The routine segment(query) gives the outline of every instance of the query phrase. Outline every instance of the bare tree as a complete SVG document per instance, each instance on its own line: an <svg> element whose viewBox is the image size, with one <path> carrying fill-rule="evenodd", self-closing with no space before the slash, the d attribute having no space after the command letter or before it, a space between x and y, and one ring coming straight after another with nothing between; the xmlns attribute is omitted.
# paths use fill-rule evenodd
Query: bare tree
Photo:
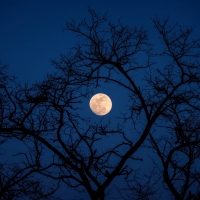
<svg viewBox="0 0 200 200"><path fill-rule="evenodd" d="M157 182L158 182L160 177L158 175L157 177L156 168L155 168L150 172L152 173L146 174L143 171L144 175L139 172L142 170L138 170L133 173L132 174L129 178L130 179L125 179L125 185L124 183L122 188L122 186L118 188L118 191L120 195L119 199L124 199L124 200L128 199L133 200L143 200L156 199L160 199L161 195L160 196L158 185L157 187Z"/></svg>
<svg viewBox="0 0 200 200"><path fill-rule="evenodd" d="M57 200L61 199L53 195L55 192L59 187L59 185L57 186L48 186L44 183L43 183L41 179L38 178L38 179L34 177L34 171L30 170L30 166L21 168L20 164L9 164L9 166L4 163L0 165L0 197L2 200L19 199L30 199L34 200L41 199L57 199Z"/></svg>
<svg viewBox="0 0 200 200"><path fill-rule="evenodd" d="M9 142L15 140L11 134L7 134L11 131L10 123L6 123L10 120L6 120L13 115L12 109L16 109L15 103L13 102L12 95L12 86L18 87L18 85L15 81L14 77L11 77L6 74L7 66L0 67L0 97L0 125L1 132L0 139L0 154L1 158L0 167L0 199L4 200L27 199L35 200L38 199L55 199L59 200L60 198L53 194L59 189L59 181L57 185L51 184L46 185L42 180L41 176L38 178L34 176L44 170L41 166L39 161L41 156L41 150L40 146L37 141L33 138L35 145L34 147L28 147L28 143L26 146L27 147L25 152L16 153L16 150L14 150L13 155L10 155L6 152L11 152ZM21 139L19 135L18 130L16 130L16 138ZM13 161L12 157L18 157L17 161ZM23 145L22 143L16 142L15 145Z"/></svg>
<svg viewBox="0 0 200 200"><path fill-rule="evenodd" d="M79 36L80 40L71 50L69 54L61 56L59 61L52 61L57 69L57 73L48 75L45 80L30 87L19 86L10 92L4 87L2 89L7 99L3 107L0 131L2 138L15 138L25 143L31 142L32 147L37 153L34 158L39 164L39 173L53 180L59 181L81 192L87 191L91 199L102 200L110 193L109 188L117 178L128 180L132 178L137 185L134 189L145 195L146 188L154 190L155 175L150 176L152 181L137 182L138 177L134 175L136 164L145 162L146 157L141 158L137 152L142 148L148 147L161 160L161 164L151 165L160 171L166 188L177 199L184 199L189 198L191 188L199 187L199 172L196 163L199 159L199 122L198 118L200 109L199 99L200 89L199 40L194 40L190 37L194 29L190 28L183 29L177 25L168 27L168 20L153 19L153 23L161 38L161 46L157 47L150 44L148 33L143 27L130 28L119 21L116 25L108 21L106 15L102 16L89 9L91 20L84 19L78 25L73 21L66 24L66 30L71 31ZM82 100L90 95L95 88L102 84L114 84L122 88L127 94L129 99L127 104L128 110L122 114L117 125L111 120L107 123L101 121L91 124L91 119L84 117L81 113L81 106ZM180 155L184 154L187 158L182 158L185 163L181 164L175 154ZM30 166L30 156L26 155L26 163ZM130 130L125 129L127 123L132 125ZM167 63L159 63L160 57ZM112 141L109 145L106 141ZM45 163L45 157L49 157ZM152 196L150 192L148 198Z"/></svg>
<svg viewBox="0 0 200 200"><path fill-rule="evenodd" d="M155 133L149 134L151 143L157 154L161 160L162 166L161 175L163 179L165 187L171 191L175 199L194 199L199 186L200 172L198 166L200 162L200 140L199 101L200 78L199 47L199 40L189 39L194 28L186 28L184 31L180 26L176 25L173 27L168 26L168 20L164 20L162 24L156 17L153 21L157 30L158 30L161 35L165 45L165 50L159 55L169 57L169 63L166 67L166 73L160 72L159 70L160 77L156 77L156 80L151 79L150 83L158 87L167 98L168 102L162 109L161 117L162 119L157 127L165 128L165 134L156 135Z"/></svg>

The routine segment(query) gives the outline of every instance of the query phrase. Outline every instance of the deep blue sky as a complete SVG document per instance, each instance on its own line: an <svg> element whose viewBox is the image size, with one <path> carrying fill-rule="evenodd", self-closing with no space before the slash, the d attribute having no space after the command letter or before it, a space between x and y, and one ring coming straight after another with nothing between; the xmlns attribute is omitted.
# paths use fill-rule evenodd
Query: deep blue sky
<svg viewBox="0 0 200 200"><path fill-rule="evenodd" d="M33 82L36 80L41 80L47 72L51 71L52 67L50 63L50 58L57 59L60 53L64 53L68 51L69 47L73 45L73 37L67 32L62 31L65 26L65 22L73 19L77 20L87 16L87 5L90 5L94 9L101 13L108 11L109 19L114 20L120 19L125 23L131 26L141 25L150 30L153 28L150 18L156 15L160 16L169 17L172 22L177 22L186 25L196 25L196 32L198 33L200 29L199 20L200 22L200 16L199 12L200 4L199 0L122 0L103 0L99 1L89 0L75 0L71 1L67 0L45 0L41 1L37 0L8 0L0 0L0 58L3 64L8 64L10 67L10 73L17 76L20 81L26 81Z"/></svg>
<svg viewBox="0 0 200 200"><path fill-rule="evenodd" d="M200 4L200 0L113 0L103 0L99 1L91 0L18 0L0 0L0 56L1 64L9 64L9 73L16 76L21 83L27 82L31 83L42 80L45 74L54 70L49 59L58 59L61 53L67 53L69 49L76 41L72 34L67 32L62 32L65 27L65 22L72 19L79 20L88 16L87 7L89 5L99 13L108 12L108 17L111 21L115 21L119 19L124 23L133 27L136 25L143 26L150 31L150 36L154 37L155 32L150 18L156 15L160 17L168 17L172 23L176 22L185 26L196 25L194 37L199 35L200 31L200 16L199 12ZM95 92L104 92L108 94L114 102L112 111L113 115L117 115L122 108L123 100L123 91L111 91L109 87L105 87L104 91L98 90ZM89 99L84 99L85 105L89 103Z"/></svg>

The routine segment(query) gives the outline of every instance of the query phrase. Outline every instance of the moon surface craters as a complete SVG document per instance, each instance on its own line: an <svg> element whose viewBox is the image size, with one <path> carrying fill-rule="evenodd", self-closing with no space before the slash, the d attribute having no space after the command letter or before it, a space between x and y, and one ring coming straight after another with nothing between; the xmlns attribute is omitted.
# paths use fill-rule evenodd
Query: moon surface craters
<svg viewBox="0 0 200 200"><path fill-rule="evenodd" d="M105 115L110 112L110 111L112 107L112 102L110 98L106 95L102 93L100 93L95 95L91 98L90 103L90 105L89 103L91 109L95 114L100 115L100 116Z"/></svg>

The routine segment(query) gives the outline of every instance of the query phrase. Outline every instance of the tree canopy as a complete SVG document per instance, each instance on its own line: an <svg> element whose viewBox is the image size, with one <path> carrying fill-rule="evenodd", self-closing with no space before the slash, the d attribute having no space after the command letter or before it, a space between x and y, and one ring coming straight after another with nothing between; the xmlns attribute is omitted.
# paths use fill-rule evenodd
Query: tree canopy
<svg viewBox="0 0 200 200"><path fill-rule="evenodd" d="M36 199L59 198L54 196L61 183L78 191L87 193L94 200L112 199L113 191L117 192L119 199L159 199L163 194L168 193L175 199L198 199L200 191L200 173L199 169L200 157L200 49L200 40L192 38L193 27L184 28L177 24L171 26L168 19L153 18L152 23L158 35L159 43L152 44L149 32L142 27L130 27L120 22L112 23L108 20L106 15L100 15L93 10L89 9L90 19L84 19L78 23L74 21L66 23L66 31L70 31L78 36L79 42L72 47L68 54L62 54L59 60L51 60L56 69L55 73L48 74L44 80L31 86L19 84L5 73L5 67L1 68L0 75L0 138L2 148L6 149L5 144L10 141L15 141L22 145L27 150L16 152L14 156L18 158L19 163L7 165L1 162L0 173L1 199L34 198L30 195L38 195ZM111 119L107 121L100 120L95 122L82 114L82 102L93 94L96 88L101 87L102 84L113 84L116 88L122 88L127 100L127 109L118 116L118 120ZM135 166L147 164L150 159L149 170L143 171ZM52 186L44 189L42 179L52 181ZM147 162L145 156L139 153L141 149L150 155Z"/></svg>

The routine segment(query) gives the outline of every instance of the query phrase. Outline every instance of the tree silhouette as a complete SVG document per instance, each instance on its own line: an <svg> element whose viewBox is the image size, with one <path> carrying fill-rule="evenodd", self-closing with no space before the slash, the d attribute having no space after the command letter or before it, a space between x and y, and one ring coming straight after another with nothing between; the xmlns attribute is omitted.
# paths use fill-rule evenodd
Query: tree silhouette
<svg viewBox="0 0 200 200"><path fill-rule="evenodd" d="M200 172L198 166L200 155L199 115L200 107L200 82L199 41L191 38L193 28L182 29L179 25L169 26L168 20L161 20L155 17L152 21L160 37L160 43L158 47L150 43L148 32L142 27L130 28L119 21L116 25L108 21L106 15L101 16L89 8L90 20L84 19L79 23L71 22L66 23L66 30L75 33L81 40L71 49L69 54L61 55L60 61L52 61L57 69L56 73L49 74L43 81L32 86L18 86L10 88L2 82L1 87L3 98L1 102L1 120L0 133L2 138L10 140L18 140L26 146L28 153L20 152L19 156L24 155L24 162L27 167L52 181L61 182L80 192L87 192L92 200L103 200L106 196L111 195L113 184L117 184L115 180L124 180L127 184L127 188L121 188L117 186L120 195L124 198L127 190L137 193L138 199L155 199L162 194L161 185L165 190L169 190L172 196L177 199L183 199L194 198L200 187ZM109 122L100 121L91 123L91 119L84 117L81 112L82 101L91 95L95 88L103 84L112 84L122 88L128 96L127 109L120 117L117 125L111 118ZM141 148L145 151L152 152L152 168L149 175L138 175L136 166L145 161L146 157L141 156L138 152ZM131 124L130 130L125 127ZM131 200L131 193L127 197ZM160 159L159 163L154 159ZM132 199L135 199L134 193Z"/></svg>
<svg viewBox="0 0 200 200"><path fill-rule="evenodd" d="M31 199L35 200L40 199L57 199L57 200L61 199L53 195L55 192L59 187L60 186L54 186L51 188L47 187L42 181L41 179L38 179L34 177L34 171L30 170L30 166L23 167L23 168L18 165L20 164L11 164L8 167L5 163L0 165L0 174L1 178L0 187L0 195L1 199L5 200L16 199Z"/></svg>
<svg viewBox="0 0 200 200"><path fill-rule="evenodd" d="M8 107L12 104L16 108L14 103L12 97L11 85L18 86L14 79L6 74L6 66L0 67L0 87L1 91L0 96L0 116L1 123L0 148L1 161L0 162L0 199L4 200L27 199L37 200L40 199L55 199L59 200L60 198L56 197L54 194L59 187L59 183L58 185L53 184L46 186L44 182L41 177L35 177L36 173L41 173L42 169L37 161L41 155L41 150L40 146L34 138L33 139L35 146L30 148L27 142L27 152L16 153L10 156L5 152L7 151L11 152L7 146L13 135L8 133L14 131L16 132L16 138L21 140L22 139L17 132L19 130L15 130L10 127L8 121L4 119L11 117L13 113L12 112L13 107ZM9 161L14 157L18 157L17 161ZM24 145L18 142L17 145ZM21 156L25 156L23 160Z"/></svg>

